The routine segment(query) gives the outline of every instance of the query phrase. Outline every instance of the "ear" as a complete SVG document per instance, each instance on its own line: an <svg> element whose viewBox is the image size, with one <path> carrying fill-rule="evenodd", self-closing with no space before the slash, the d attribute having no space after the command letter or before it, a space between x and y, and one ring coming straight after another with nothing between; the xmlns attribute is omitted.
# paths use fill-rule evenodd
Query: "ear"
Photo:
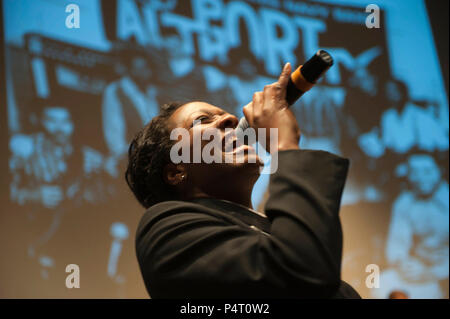
<svg viewBox="0 0 450 319"><path fill-rule="evenodd" d="M185 168L183 165L170 163L164 167L163 172L163 177L165 182L170 185L174 186L178 185L186 180L187 176L187 173Z"/></svg>

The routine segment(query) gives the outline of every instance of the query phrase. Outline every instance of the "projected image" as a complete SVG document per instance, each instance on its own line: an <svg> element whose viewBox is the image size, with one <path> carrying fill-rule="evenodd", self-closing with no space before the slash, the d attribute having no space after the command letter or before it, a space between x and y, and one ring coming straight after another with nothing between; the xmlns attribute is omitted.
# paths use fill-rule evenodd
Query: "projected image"
<svg viewBox="0 0 450 319"><path fill-rule="evenodd" d="M366 28L365 2L356 0L328 1L122 0L73 0L79 8L80 27L67 27L66 3L47 0L5 0L3 4L4 43L6 91L3 115L7 120L8 140L5 146L9 167L4 179L8 181L9 200L3 211L12 225L24 225L17 232L18 258L14 262L32 270L22 280L1 274L5 286L19 286L17 297L147 297L134 255L134 231L143 211L127 188L124 177L129 142L137 131L159 113L160 106L171 101L207 101L241 117L242 107L252 100L253 93L276 80L284 61L299 66L320 49L326 49L336 62L319 83L292 106L302 131L301 148L329 151L350 158L351 167L343 197L341 214L345 233L343 277L365 297L386 298L392 290L403 290L412 298L448 298L449 205L448 198L448 102L433 42L417 41L417 36L432 38L428 18L419 13L426 10L422 0L381 2L381 28ZM85 279L80 289L69 290L64 286L66 264L78 264ZM262 175L256 184L252 199L254 208L262 210L266 201L269 176ZM372 263L379 264L381 271L380 288L370 289L365 286L365 266ZM413 21L420 30L415 34L405 31ZM412 52L422 63L411 70Z"/></svg>
<svg viewBox="0 0 450 319"><path fill-rule="evenodd" d="M449 190L448 183L442 180L440 169L432 156L424 153L416 153L408 156L406 167L408 186L397 198L393 204L392 215L386 249L387 259L392 268L383 272L381 277L380 290L375 291L374 297L383 297L391 291L401 287L408 292L411 298L442 298L446 295L445 287L439 282L448 278L449 268L449 249L448 245L449 235L449 217L448 213L449 207Z"/></svg>

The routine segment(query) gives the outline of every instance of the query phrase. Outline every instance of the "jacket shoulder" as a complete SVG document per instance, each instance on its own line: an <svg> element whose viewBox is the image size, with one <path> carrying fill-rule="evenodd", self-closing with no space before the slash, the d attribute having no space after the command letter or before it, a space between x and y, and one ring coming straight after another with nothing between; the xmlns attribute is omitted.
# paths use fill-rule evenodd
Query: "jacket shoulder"
<svg viewBox="0 0 450 319"><path fill-rule="evenodd" d="M136 234L136 241L138 241L156 224L163 219L170 224L175 224L186 221L190 219L199 217L203 218L219 220L227 224L237 224L244 225L244 222L220 210L197 203L185 201L166 201L154 205L146 211L139 222Z"/></svg>
<svg viewBox="0 0 450 319"><path fill-rule="evenodd" d="M204 207L201 205L184 201L165 201L154 205L148 208L140 220L137 232L138 234L143 231L143 228L147 228L158 221L165 217L179 213L186 212L199 212L204 211Z"/></svg>

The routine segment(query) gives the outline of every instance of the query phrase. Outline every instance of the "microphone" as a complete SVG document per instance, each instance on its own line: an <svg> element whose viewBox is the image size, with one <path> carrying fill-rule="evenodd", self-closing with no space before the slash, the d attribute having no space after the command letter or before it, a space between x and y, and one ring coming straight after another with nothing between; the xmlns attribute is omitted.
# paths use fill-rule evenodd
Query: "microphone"
<svg viewBox="0 0 450 319"><path fill-rule="evenodd" d="M302 65L299 66L295 71L291 73L286 90L286 99L289 106L295 103L300 97L314 86L319 78L333 65L333 59L329 53L324 50L318 50L315 55ZM236 129L240 129L243 131L249 127L249 125L245 117L242 117Z"/></svg>

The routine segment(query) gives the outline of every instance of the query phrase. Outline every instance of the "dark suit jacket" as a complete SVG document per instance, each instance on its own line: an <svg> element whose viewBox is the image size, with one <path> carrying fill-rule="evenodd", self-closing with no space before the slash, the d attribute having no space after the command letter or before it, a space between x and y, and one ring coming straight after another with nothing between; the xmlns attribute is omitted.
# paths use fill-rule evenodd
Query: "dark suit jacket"
<svg viewBox="0 0 450 319"><path fill-rule="evenodd" d="M340 201L350 161L327 152L304 150L289 150L278 153L278 171L271 176L269 188L269 197L265 207L266 217L257 214L246 207L219 199L203 198L187 201L168 201L154 205L142 217L136 235L136 247L137 257L147 290L152 298L360 298L356 291L340 279L342 247L342 234L339 216Z"/></svg>

